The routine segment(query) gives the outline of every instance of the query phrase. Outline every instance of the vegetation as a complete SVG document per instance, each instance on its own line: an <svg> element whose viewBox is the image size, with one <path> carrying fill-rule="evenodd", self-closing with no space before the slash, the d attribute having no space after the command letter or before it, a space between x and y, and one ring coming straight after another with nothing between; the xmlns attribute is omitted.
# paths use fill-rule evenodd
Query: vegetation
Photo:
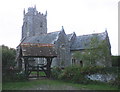
<svg viewBox="0 0 120 92"><path fill-rule="evenodd" d="M113 82L112 81L110 85L106 83L103 83L95 81L90 81L89 79L85 79L85 75L88 74L93 74L97 72L102 73L103 73L103 74L107 72L111 73L115 73L115 74L117 73L116 69L111 69L106 68L106 69L102 67L87 67L73 66L69 67L71 66L68 67L63 70L60 68L56 67L52 69L52 76L50 76L54 79L53 80L49 79L43 79L31 81L30 80L26 81L25 79L25 81L13 82L7 82L3 83L2 88L3 86L3 90L43 90L41 89L48 90L66 90L66 88L69 87L78 90L118 90L118 88L117 88L119 80L118 80L119 78L115 80L116 82L117 83ZM32 72L33 75L36 72ZM69 89L67 89L67 90L71 90Z"/></svg>
<svg viewBox="0 0 120 92"><path fill-rule="evenodd" d="M120 56L112 56L112 67L118 71L117 74L118 72L118 77L113 81L110 82L111 85L120 87Z"/></svg>
<svg viewBox="0 0 120 92"><path fill-rule="evenodd" d="M46 74L44 72L40 71L39 74L39 76L46 76ZM37 75L37 72L33 71L30 73L33 75Z"/></svg>
<svg viewBox="0 0 120 92"><path fill-rule="evenodd" d="M101 42L98 38L99 37L92 37L90 41L90 46L85 48L87 49L83 51L85 52L80 51L82 52L80 52L76 51L73 55L73 57L80 61L80 60L85 61L86 61L85 64L85 65L90 66L96 66L96 60L100 60L101 58L106 60L105 61L105 62L102 61L104 64L108 62L106 61L111 61L109 60L110 58L109 48L105 45L107 44L106 40L102 40ZM88 43L83 43L86 44ZM108 65L107 63L106 65Z"/></svg>
<svg viewBox="0 0 120 92"><path fill-rule="evenodd" d="M112 56L112 66L115 67L120 67L120 56Z"/></svg>
<svg viewBox="0 0 120 92"><path fill-rule="evenodd" d="M7 46L2 45L2 71L3 85L3 90L11 90L26 89L32 87L36 87L37 85L41 86L43 85L47 85L51 86L55 88L60 88L61 85L65 84L65 86L68 85L76 88L77 89L83 89L104 90L109 89L107 90L113 89L113 90L117 89L117 86L120 86L120 74L117 73L119 73L120 72L120 68L116 65L120 63L118 62L119 57L112 56L112 60L113 64L114 67L108 68L96 66L83 67L79 66L70 66L65 68L64 70L58 67L55 67L53 68L51 74L52 72L51 78L55 80L51 80L45 79L38 81L40 80L30 81L26 80L24 72L17 72L15 69L15 63L16 65L15 58L15 53L16 55L15 49L7 47ZM93 81L85 77L86 75L95 74L95 73L99 73L104 74L108 73L119 74L116 80L110 82L109 85L105 83L101 83L96 81ZM89 60L90 58L86 56L89 54L84 54L82 57L79 53L75 55L77 59L78 57L79 59L83 57L83 58L85 57ZM44 76L45 74L42 72L40 72L40 75ZM32 72L32 74L36 74L36 72ZM94 59L91 60L94 61ZM64 81L66 82L63 82Z"/></svg>
<svg viewBox="0 0 120 92"><path fill-rule="evenodd" d="M6 69L10 69L14 68L15 64L15 57L16 53L15 49L7 47L7 46L2 45L2 68L4 72Z"/></svg>
<svg viewBox="0 0 120 92"><path fill-rule="evenodd" d="M62 73L62 69L58 67L54 67L52 70L51 74L51 78L56 79L58 80L61 73Z"/></svg>
<svg viewBox="0 0 120 92"><path fill-rule="evenodd" d="M52 76L51 76L53 79L60 80L72 83L85 84L98 84L99 86L100 81L93 81L87 78L86 76L89 75L98 73L101 74L113 74L118 75L118 76L115 81L112 81L107 84L109 84L113 86L118 87L120 84L119 79L120 81L120 78L118 74L119 71L118 70L120 69L116 67L117 68L104 67L96 66L88 67L74 66L70 66L68 67L63 70L62 69L57 67L58 68L53 68L52 72Z"/></svg>
<svg viewBox="0 0 120 92"><path fill-rule="evenodd" d="M2 45L2 75L3 81L8 80L10 80L12 77L14 73L14 72L11 71L13 70L16 63L15 62L15 57L16 53L15 49L7 47L7 46Z"/></svg>
<svg viewBox="0 0 120 92"><path fill-rule="evenodd" d="M7 46L2 45L2 80L3 82L12 81L18 81L25 80L26 79L24 75L24 71L23 73L19 73L21 72L19 71L15 68L16 64L15 58L16 56L16 50L14 48L10 48Z"/></svg>
<svg viewBox="0 0 120 92"><path fill-rule="evenodd" d="M82 84L70 83L62 81L55 80L43 79L41 80L28 81L18 82L13 82L3 83L3 90L44 90L42 89L47 90L52 90L50 89L55 90L67 90L65 89L69 90L71 89L78 90L117 90L117 89L116 87L112 87L109 85L103 83L99 83L99 85L93 84L86 84L88 85ZM68 87L69 89L66 88Z"/></svg>

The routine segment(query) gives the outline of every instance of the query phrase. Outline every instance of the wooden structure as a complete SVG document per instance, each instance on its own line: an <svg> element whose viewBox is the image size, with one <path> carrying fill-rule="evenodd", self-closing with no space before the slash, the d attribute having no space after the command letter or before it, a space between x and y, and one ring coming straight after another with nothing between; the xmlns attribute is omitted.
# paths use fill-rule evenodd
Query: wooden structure
<svg viewBox="0 0 120 92"><path fill-rule="evenodd" d="M24 60L25 70L26 77L30 77L29 76L32 70L33 71L37 71L37 77L39 77L39 71L43 71L49 79L51 72L51 67L52 59L55 57L57 57L56 51L54 45L52 44L45 44L31 43L22 43L18 46L20 46L19 59L21 63L22 58ZM29 58L46 58L47 63L45 64L47 65L38 65L35 67L36 66L31 66L29 63Z"/></svg>

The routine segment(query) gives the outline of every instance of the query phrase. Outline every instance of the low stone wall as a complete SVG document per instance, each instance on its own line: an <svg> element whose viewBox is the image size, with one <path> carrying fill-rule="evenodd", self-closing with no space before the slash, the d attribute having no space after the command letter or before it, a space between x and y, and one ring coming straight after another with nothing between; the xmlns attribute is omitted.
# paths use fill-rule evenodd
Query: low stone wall
<svg viewBox="0 0 120 92"><path fill-rule="evenodd" d="M98 74L87 75L86 77L92 80L94 80L104 82L110 82L112 80L116 80L114 79L118 76L117 75L109 74L100 74L96 73Z"/></svg>

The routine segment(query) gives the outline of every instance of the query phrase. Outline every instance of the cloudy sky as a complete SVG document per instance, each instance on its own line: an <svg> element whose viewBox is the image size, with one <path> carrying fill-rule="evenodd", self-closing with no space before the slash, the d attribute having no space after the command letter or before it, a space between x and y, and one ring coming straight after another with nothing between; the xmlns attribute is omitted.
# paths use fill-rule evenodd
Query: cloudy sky
<svg viewBox="0 0 120 92"><path fill-rule="evenodd" d="M21 35L21 29L23 22L23 11L24 7L27 13L27 7L34 7L35 4L37 9L37 10L43 13L47 10L48 14L47 18L48 24L48 32L52 32L61 30L61 26L64 26L65 31L68 35L68 33L76 32L77 35L83 35L88 34L104 32L106 28L107 29L110 40L111 46L111 51L113 55L118 55L118 1L120 0L1 0L0 3L0 45L3 44L10 47L15 48L20 43Z"/></svg>

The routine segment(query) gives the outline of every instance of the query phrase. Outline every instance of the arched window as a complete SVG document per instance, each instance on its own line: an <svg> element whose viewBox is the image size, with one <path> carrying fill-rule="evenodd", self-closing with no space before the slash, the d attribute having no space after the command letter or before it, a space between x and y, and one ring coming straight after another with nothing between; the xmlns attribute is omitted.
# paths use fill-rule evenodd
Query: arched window
<svg viewBox="0 0 120 92"><path fill-rule="evenodd" d="M83 64L83 61L81 59L80 61L80 65L82 68Z"/></svg>
<svg viewBox="0 0 120 92"><path fill-rule="evenodd" d="M76 59L73 58L72 61L72 65L75 65L76 63Z"/></svg>

